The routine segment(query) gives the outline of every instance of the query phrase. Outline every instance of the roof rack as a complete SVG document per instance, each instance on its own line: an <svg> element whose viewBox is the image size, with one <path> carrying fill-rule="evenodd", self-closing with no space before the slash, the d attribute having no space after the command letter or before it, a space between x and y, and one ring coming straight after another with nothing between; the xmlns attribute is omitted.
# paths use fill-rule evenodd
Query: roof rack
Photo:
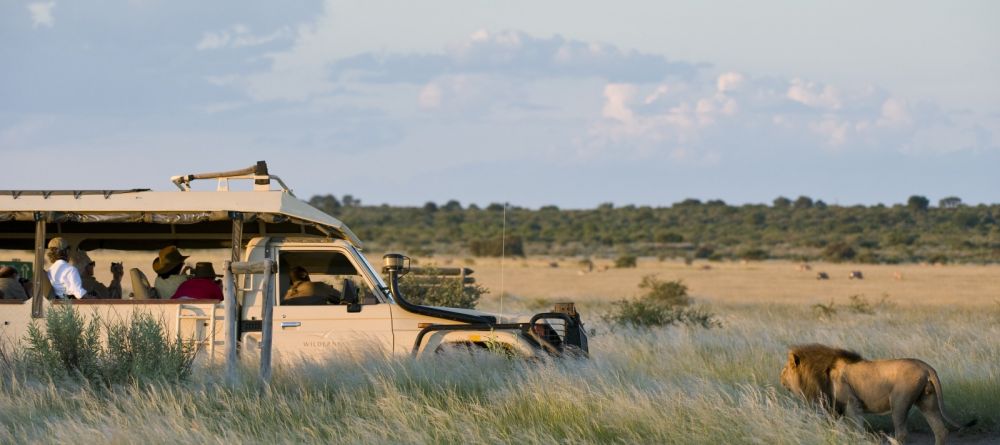
<svg viewBox="0 0 1000 445"><path fill-rule="evenodd" d="M123 189L119 190L0 190L0 196L10 195L14 200L24 196L42 196L44 200L52 196L60 196L71 195L77 199L85 195L103 195L106 200L112 195L121 194L143 192L150 191L150 189Z"/></svg>
<svg viewBox="0 0 1000 445"><path fill-rule="evenodd" d="M231 179L245 179L254 181L253 191L270 191L270 181L273 179L279 184L283 192L289 193L292 197L294 194L280 178L274 175L270 175L265 161L259 161L254 165L243 169L224 172L215 172L175 176L171 177L171 181L182 191L191 191L190 185L192 180L213 179L218 179L217 191L229 191L228 181Z"/></svg>

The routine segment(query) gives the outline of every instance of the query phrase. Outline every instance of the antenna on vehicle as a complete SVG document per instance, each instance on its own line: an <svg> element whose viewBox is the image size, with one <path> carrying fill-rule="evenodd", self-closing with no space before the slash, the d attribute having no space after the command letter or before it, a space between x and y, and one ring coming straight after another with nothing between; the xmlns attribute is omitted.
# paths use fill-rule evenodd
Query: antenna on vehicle
<svg viewBox="0 0 1000 445"><path fill-rule="evenodd" d="M505 242L506 227L507 211L508 203L505 201L503 205L502 227L501 242L500 276L500 287L499 304L500 304L498 321L502 322L503 314L504 284L504 265L506 241Z"/></svg>

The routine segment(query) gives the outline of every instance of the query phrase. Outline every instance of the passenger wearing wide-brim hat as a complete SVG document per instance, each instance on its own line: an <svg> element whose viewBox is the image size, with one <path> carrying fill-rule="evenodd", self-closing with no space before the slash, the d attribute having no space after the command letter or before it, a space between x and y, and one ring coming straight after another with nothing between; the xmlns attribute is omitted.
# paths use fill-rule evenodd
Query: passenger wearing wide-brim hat
<svg viewBox="0 0 1000 445"><path fill-rule="evenodd" d="M55 237L49 241L46 255L46 259L50 262L50 266L47 272L54 293L57 298L83 298L88 292L82 287L82 280L78 269L68 262L71 247L67 241L61 237Z"/></svg>
<svg viewBox="0 0 1000 445"><path fill-rule="evenodd" d="M212 263L208 262L197 262L194 268L192 276L188 280L181 284L171 298L174 299L209 299L222 300L223 296L220 284L215 280L220 276L216 274Z"/></svg>
<svg viewBox="0 0 1000 445"><path fill-rule="evenodd" d="M171 245L160 250L157 258L153 261L152 266L157 275L154 286L159 297L164 299L169 298L174 295L179 286L185 282L189 277L181 273L184 266L184 262L188 257L181 254L176 246Z"/></svg>

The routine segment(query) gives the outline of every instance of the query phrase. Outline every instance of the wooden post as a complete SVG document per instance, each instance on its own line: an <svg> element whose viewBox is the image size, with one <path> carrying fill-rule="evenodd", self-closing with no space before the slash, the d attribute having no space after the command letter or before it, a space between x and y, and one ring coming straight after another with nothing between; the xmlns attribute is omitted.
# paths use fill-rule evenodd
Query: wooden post
<svg viewBox="0 0 1000 445"><path fill-rule="evenodd" d="M271 375L272 337L273 339L273 314L274 296L270 289L273 264L272 260L265 260L254 265L263 263L265 274L262 291L263 295L263 312L262 316L263 320L262 331L260 375L262 385L266 388L270 381Z"/></svg>
<svg viewBox="0 0 1000 445"><path fill-rule="evenodd" d="M234 383L236 379L237 353L237 345L238 341L237 334L237 324L239 319L237 305L235 299L235 289L234 277L231 269L232 261L224 261L224 274L223 278L224 290L224 300L226 331L226 375L229 382Z"/></svg>
<svg viewBox="0 0 1000 445"><path fill-rule="evenodd" d="M269 259L254 263L225 261L224 266L224 300L226 309L227 325L227 376L231 382L235 381L236 371L236 361L237 325L239 317L235 296L234 274L264 274L261 292L263 305L260 376L262 382L265 386L270 381L271 373L272 340L273 332L273 306L274 302L271 290L272 274L275 270L273 261Z"/></svg>

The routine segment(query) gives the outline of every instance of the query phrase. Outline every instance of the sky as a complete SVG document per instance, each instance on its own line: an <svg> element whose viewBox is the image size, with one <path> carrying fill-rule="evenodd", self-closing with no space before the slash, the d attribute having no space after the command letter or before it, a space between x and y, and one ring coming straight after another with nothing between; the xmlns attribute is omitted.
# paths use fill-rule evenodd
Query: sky
<svg viewBox="0 0 1000 445"><path fill-rule="evenodd" d="M838 204L900 203L916 193L932 200L955 195L967 203L1000 203L1000 3L989 1L698 2L551 0L302 1L298 2L115 0L87 2L1 0L0 11L0 189L169 189L172 175L238 169L262 160L300 196L352 194L367 204L420 205L427 201L588 208L605 203L661 206L691 198L741 204L804 195Z"/></svg>

